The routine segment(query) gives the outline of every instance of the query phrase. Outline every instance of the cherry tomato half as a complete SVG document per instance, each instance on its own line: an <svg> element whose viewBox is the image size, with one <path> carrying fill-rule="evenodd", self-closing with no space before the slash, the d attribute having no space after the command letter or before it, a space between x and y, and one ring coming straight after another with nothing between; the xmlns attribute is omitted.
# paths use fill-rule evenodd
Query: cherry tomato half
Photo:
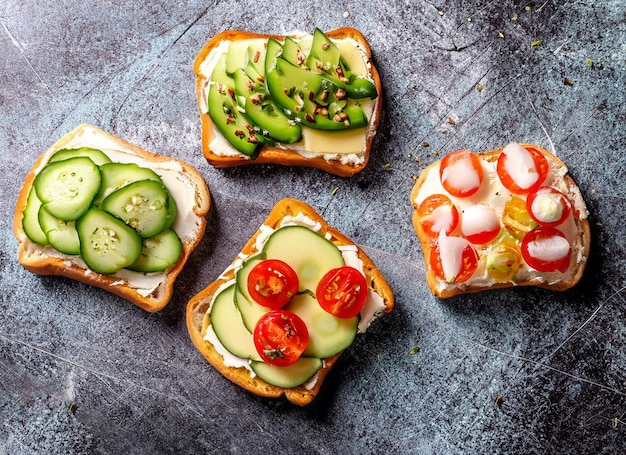
<svg viewBox="0 0 626 455"><path fill-rule="evenodd" d="M420 217L419 226L424 235L431 238L436 238L441 230L444 229L446 234L450 234L457 226L459 218L457 209L450 199L446 195L440 194L434 194L429 196L421 202L417 209L417 213Z"/></svg>
<svg viewBox="0 0 626 455"><path fill-rule="evenodd" d="M554 226L563 223L568 216L571 210L571 205L567 197L557 189L553 187L540 187L537 191L530 193L527 197L527 210L532 218L538 223L542 225Z"/></svg>
<svg viewBox="0 0 626 455"><path fill-rule="evenodd" d="M480 158L475 154L465 149L460 149L450 153L443 158L440 164L440 180L443 186L452 196L459 197L467 197L472 195L477 192L481 185L483 180L483 172Z"/></svg>
<svg viewBox="0 0 626 455"><path fill-rule="evenodd" d="M253 300L263 306L273 309L279 309L289 302L292 296L298 292L299 284L299 280L296 272L286 263L280 260L274 259L268 259L260 262L253 267L248 276L247 283L249 293Z"/></svg>
<svg viewBox="0 0 626 455"><path fill-rule="evenodd" d="M523 258L530 267L542 272L551 272L558 271L565 273L569 267L571 251L571 246L563 233L557 229L547 226L539 226L528 233L524 238L521 246Z"/></svg>
<svg viewBox="0 0 626 455"><path fill-rule="evenodd" d="M501 153L498 158L496 169L499 178L505 188L511 192L517 194L527 194L539 188L545 180L549 170L549 163L541 151L531 147L526 148L516 144L509 144Z"/></svg>
<svg viewBox="0 0 626 455"><path fill-rule="evenodd" d="M438 244L431 251L429 258L430 267L439 278L450 283L458 283L466 281L472 277L478 266L478 256L473 246L465 238L452 236L440 235Z"/></svg>
<svg viewBox="0 0 626 455"><path fill-rule="evenodd" d="M485 204L476 204L465 209L462 214L461 231L466 239L475 244L486 244L496 238L500 232L501 228L500 220L498 216L492 208Z"/></svg>
<svg viewBox="0 0 626 455"><path fill-rule="evenodd" d="M330 270L324 275L318 284L316 291L316 297L319 303L324 310L333 315L340 318L350 318L357 315L363 307L367 298L367 283L364 276L355 268L348 266L344 266Z"/></svg>
<svg viewBox="0 0 626 455"><path fill-rule="evenodd" d="M253 335L254 344L258 353L264 362L272 365L281 366L288 366L294 364L300 357L305 350L308 344L309 336L308 330L303 320L295 314L291 312L283 310L272 310L261 317L256 324Z"/></svg>

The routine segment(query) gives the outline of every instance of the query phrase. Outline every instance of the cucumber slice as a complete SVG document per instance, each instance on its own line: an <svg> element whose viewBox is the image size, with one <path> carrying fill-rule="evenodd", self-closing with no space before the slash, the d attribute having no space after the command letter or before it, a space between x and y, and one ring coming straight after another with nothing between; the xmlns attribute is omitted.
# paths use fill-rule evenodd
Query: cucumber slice
<svg viewBox="0 0 626 455"><path fill-rule="evenodd" d="M65 254L76 255L80 254L80 243L77 230L76 231L75 221L64 221L59 219L48 212L44 205L39 209L38 217L39 223L48 240L50 245L60 252Z"/></svg>
<svg viewBox="0 0 626 455"><path fill-rule="evenodd" d="M218 294L215 298L210 310L209 317L215 333L217 337L222 344L229 352L238 357L246 359L261 360L259 355L255 348L252 335L244 325L239 312L234 302L235 284L233 283Z"/></svg>
<svg viewBox="0 0 626 455"><path fill-rule="evenodd" d="M318 283L325 274L331 269L345 265L341 251L331 242L319 234L306 227L305 226L286 226L275 231L268 238L263 250L268 259L280 259L290 265L296 272L299 278L299 293L308 290L314 293Z"/></svg>
<svg viewBox="0 0 626 455"><path fill-rule="evenodd" d="M50 157L49 162L61 161L67 159L77 157L88 157L98 166L111 162L111 160L105 153L100 150L87 147L83 147L76 149L64 149L60 150L55 153Z"/></svg>
<svg viewBox="0 0 626 455"><path fill-rule="evenodd" d="M236 289L234 297L236 305L240 313L244 324L250 333L253 332L257 322L261 316L270 311L270 309L255 302L251 297L247 288L247 281L249 273L256 264L265 259L263 253L249 258L243 264L241 269L236 272Z"/></svg>
<svg viewBox="0 0 626 455"><path fill-rule="evenodd" d="M134 163L108 163L100 166L100 171L102 180L100 189L94 200L94 205L99 206L104 198L116 190L132 182L142 180L153 180L161 183L161 178L152 170L138 165Z"/></svg>
<svg viewBox="0 0 626 455"><path fill-rule="evenodd" d="M42 205L42 203L37 196L35 189L32 186L27 197L27 202L23 212L22 225L25 233L30 240L40 245L44 246L50 244L45 233L42 229L38 219L39 210Z"/></svg>
<svg viewBox="0 0 626 455"><path fill-rule="evenodd" d="M321 359L312 357L302 357L292 365L285 367L274 366L263 362L251 361L251 366L253 370L260 378L269 383L279 387L288 388L296 387L303 384L313 377L323 366L323 362Z"/></svg>
<svg viewBox="0 0 626 455"><path fill-rule="evenodd" d="M167 229L153 237L145 239L144 238L142 252L138 260L127 268L131 270L147 273L152 272L161 272L177 262L182 252L182 243L175 231L171 229Z"/></svg>
<svg viewBox="0 0 626 455"><path fill-rule="evenodd" d="M313 357L328 358L348 348L352 343L356 337L359 319L358 316L347 319L338 318L327 312L320 305L309 293L295 295L290 302L284 309L292 312L298 315L306 324L309 332L309 343L303 355Z"/></svg>
<svg viewBox="0 0 626 455"><path fill-rule="evenodd" d="M112 215L98 208L92 208L76 221L76 226L80 241L80 249L81 255L86 264L95 272L106 274L111 274L136 262L142 251L142 239L136 231Z"/></svg>
<svg viewBox="0 0 626 455"><path fill-rule="evenodd" d="M170 228L175 218L175 201L163 183L152 180L141 180L126 185L107 196L101 203L101 208L107 212L119 218L135 230L144 238L153 237L166 229Z"/></svg>
<svg viewBox="0 0 626 455"><path fill-rule="evenodd" d="M92 160L86 157L76 157L47 164L36 177L33 184L39 198L49 212L56 217L65 221L74 221L88 210L94 197L99 190L101 178L99 169Z"/></svg>

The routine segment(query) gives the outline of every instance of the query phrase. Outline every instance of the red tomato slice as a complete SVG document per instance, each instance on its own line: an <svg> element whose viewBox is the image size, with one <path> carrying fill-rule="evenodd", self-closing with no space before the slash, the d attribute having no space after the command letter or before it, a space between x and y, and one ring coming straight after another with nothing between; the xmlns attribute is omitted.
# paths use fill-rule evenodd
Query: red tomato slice
<svg viewBox="0 0 626 455"><path fill-rule="evenodd" d="M253 300L263 306L273 309L279 309L289 302L292 296L298 292L299 284L299 280L296 272L285 262L275 259L268 259L260 262L253 267L248 276L247 283L249 293Z"/></svg>
<svg viewBox="0 0 626 455"><path fill-rule="evenodd" d="M483 172L480 158L475 154L465 149L460 149L450 153L443 158L440 164L440 181L447 192L456 197L467 197L472 195L477 192L481 185L483 180Z"/></svg>
<svg viewBox="0 0 626 455"><path fill-rule="evenodd" d="M256 349L263 361L269 364L279 366L288 366L294 364L300 357L307 347L309 338L308 330L303 320L295 314L291 312L283 310L272 310L261 317L254 328L253 338Z"/></svg>
<svg viewBox="0 0 626 455"><path fill-rule="evenodd" d="M527 194L536 190L540 187L546 178L549 170L549 163L541 151L531 147L526 148L516 144L509 144L501 153L498 158L496 170L500 180L505 187L511 192L517 194Z"/></svg>
<svg viewBox="0 0 626 455"><path fill-rule="evenodd" d="M521 245L522 255L526 263L532 268L542 272L551 272L558 271L564 273L568 270L570 262L571 246L563 233L557 229L547 226L539 226L528 233L524 238Z"/></svg>
<svg viewBox="0 0 626 455"><path fill-rule="evenodd" d="M357 315L363 307L367 298L367 283L362 273L353 267L348 266L344 266L331 270L322 277L316 289L316 297L319 303L324 310L333 315L340 318L350 318Z"/></svg>
<svg viewBox="0 0 626 455"><path fill-rule="evenodd" d="M473 246L465 239L461 237L447 236L440 233L439 242L431 251L429 257L429 263L430 267L439 278L450 283L460 283L466 281L472 277L478 266L478 256Z"/></svg>
<svg viewBox="0 0 626 455"><path fill-rule="evenodd" d="M565 221L571 210L571 203L565 195L557 189L553 187L540 187L537 191L530 193L527 197L527 210L531 217L538 223L542 225L555 226Z"/></svg>
<svg viewBox="0 0 626 455"><path fill-rule="evenodd" d="M421 202L417 209L417 213L420 218L419 225L425 236L432 238L436 238L441 230L444 229L446 234L450 234L457 226L459 218L457 209L450 199L446 195L440 194L434 194L429 196Z"/></svg>

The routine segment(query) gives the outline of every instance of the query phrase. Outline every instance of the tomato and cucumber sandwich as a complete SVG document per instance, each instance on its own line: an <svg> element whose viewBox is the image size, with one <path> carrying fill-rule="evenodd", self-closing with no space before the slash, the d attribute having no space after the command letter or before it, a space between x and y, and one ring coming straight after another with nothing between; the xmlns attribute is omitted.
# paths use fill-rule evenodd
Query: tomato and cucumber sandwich
<svg viewBox="0 0 626 455"><path fill-rule="evenodd" d="M413 209L413 225L421 243L426 264L426 274L429 287L435 295L444 298L464 293L516 286L537 286L553 290L566 290L577 284L582 277L590 250L590 231L587 208L581 193L563 161L543 148L530 144L511 143L493 151L476 153L465 149L456 150L428 166L416 181L411 194Z"/></svg>
<svg viewBox="0 0 626 455"><path fill-rule="evenodd" d="M229 29L215 36L202 48L195 60L196 91L201 120L203 153L208 162L217 167L229 167L250 164L270 163L291 166L314 167L339 176L349 177L365 168L379 123L382 105L381 80L372 59L370 46L363 35L354 28L340 28L326 33L316 28L312 34L300 33L283 36L259 34Z"/></svg>
<svg viewBox="0 0 626 455"><path fill-rule="evenodd" d="M195 168L182 161L147 151L91 125L83 124L61 138L40 156L26 177L17 200L14 218L14 232L19 242L18 257L21 264L35 274L64 276L104 289L126 299L147 311L160 311L171 299L175 280L205 232L207 214L210 207L210 194L205 181Z"/></svg>
<svg viewBox="0 0 626 455"><path fill-rule="evenodd" d="M392 290L382 274L363 251L340 232L333 228L311 207L299 200L283 199L276 204L265 221L222 275L191 299L187 307L187 326L193 343L206 360L232 382L257 395L272 398L283 397L300 407L309 404L318 393L326 376L342 353L351 346L356 336L364 332L377 317L392 311L394 303Z"/></svg>

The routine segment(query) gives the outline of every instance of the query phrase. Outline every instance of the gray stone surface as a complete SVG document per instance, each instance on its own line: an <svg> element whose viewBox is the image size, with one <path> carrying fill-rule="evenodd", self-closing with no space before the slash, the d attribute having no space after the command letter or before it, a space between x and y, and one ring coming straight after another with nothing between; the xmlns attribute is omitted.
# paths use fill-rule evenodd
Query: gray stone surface
<svg viewBox="0 0 626 455"><path fill-rule="evenodd" d="M411 1L341 2L229 1L131 2L64 1L46 2L4 0L0 5L0 423L0 453L172 453L525 453L624 453L626 442L626 181L626 108L626 8L623 1ZM368 252L394 288L397 306L392 314L379 320L341 358L316 401L304 409L255 397L228 382L199 356L189 339L183 318L186 302L221 273L278 199L295 196L309 203ZM108 293L62 278L34 276L17 262L12 220L18 190L35 159L54 141L80 123L92 123L141 146L191 162L205 177L214 196L208 232L177 281L175 297L161 313L149 314ZM384 86L385 110L368 169L347 180L311 170L265 166L226 170L213 169L202 158L192 62L206 40L227 28L281 34L295 30L332 29L343 26L357 27L368 37ZM594 240L589 265L581 285L562 294L536 289L503 290L439 301L426 288L421 248L412 228L409 195L416 175L431 162L453 149L490 150L511 141L532 142L547 148L566 161L588 204Z"/></svg>

